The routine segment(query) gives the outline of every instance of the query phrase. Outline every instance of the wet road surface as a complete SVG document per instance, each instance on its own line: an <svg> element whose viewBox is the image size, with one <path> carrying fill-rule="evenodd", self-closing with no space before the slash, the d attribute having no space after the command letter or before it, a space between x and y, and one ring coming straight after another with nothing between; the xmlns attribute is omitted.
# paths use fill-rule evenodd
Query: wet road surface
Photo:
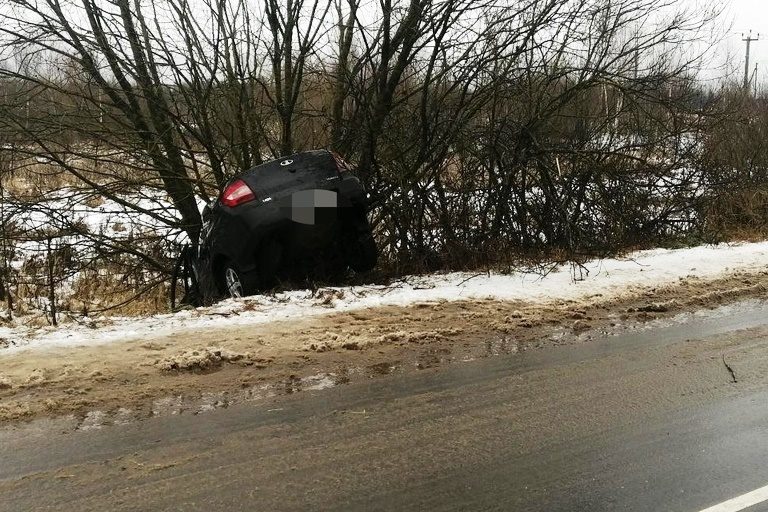
<svg viewBox="0 0 768 512"><path fill-rule="evenodd" d="M275 398L257 405L241 405L197 415L173 415L73 433L64 420L43 421L0 431L0 511L53 510L524 510L539 511L660 510L697 512L768 485L768 309L764 304L750 303L714 314L691 315L681 323L573 345L513 354ZM768 501L750 507L721 510L768 510Z"/></svg>

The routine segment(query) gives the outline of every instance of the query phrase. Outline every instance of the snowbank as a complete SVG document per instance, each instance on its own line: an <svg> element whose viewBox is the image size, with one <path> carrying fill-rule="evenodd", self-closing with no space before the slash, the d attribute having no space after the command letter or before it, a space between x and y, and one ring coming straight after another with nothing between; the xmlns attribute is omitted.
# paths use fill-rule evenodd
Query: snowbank
<svg viewBox="0 0 768 512"><path fill-rule="evenodd" d="M239 300L228 300L211 307L138 319L120 318L85 320L82 324L53 328L32 329L20 327L0 327L0 356L24 350L53 347L91 345L189 332L190 336L203 329L249 325L386 305L406 305L419 302L450 301L487 298L536 302L583 299L598 295L609 298L636 287L650 287L673 283L690 276L705 279L715 278L734 271L760 271L768 265L768 242L731 245L705 246L676 250L654 250L638 252L622 259L607 259L588 262L582 272L569 265L559 267L544 275L531 272L520 272L509 274L478 274L457 273L423 276L411 276L387 286L379 285L332 288L313 293L307 290L282 293L272 297L255 297Z"/></svg>

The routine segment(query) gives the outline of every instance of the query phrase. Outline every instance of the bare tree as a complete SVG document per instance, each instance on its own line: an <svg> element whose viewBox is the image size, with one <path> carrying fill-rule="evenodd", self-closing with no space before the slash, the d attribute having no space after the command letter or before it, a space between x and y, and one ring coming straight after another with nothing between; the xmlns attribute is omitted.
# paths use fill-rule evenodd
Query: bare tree
<svg viewBox="0 0 768 512"><path fill-rule="evenodd" d="M279 117L281 129L279 154L288 155L294 151L294 118L307 67L308 59L314 55L320 39L325 36L327 30L325 21L331 5L331 0L315 0L308 2L304 0L287 0L284 6L277 0L265 0L265 16L271 38L267 46L267 50L271 64L273 82L270 86L261 81L265 93L272 103Z"/></svg>
<svg viewBox="0 0 768 512"><path fill-rule="evenodd" d="M193 4L186 0L147 4L137 1L0 0L7 18L0 28L0 133L13 145L14 169L34 178L38 204L46 189L59 188L54 206L40 207L68 237L74 232L87 251L77 252L82 272L91 272L99 257L124 268L136 294L172 271L171 258L183 242L196 243L201 221L197 203L214 199L232 175L267 159L311 147L328 146L354 160L371 194L378 242L391 263L434 264L439 253L447 266L460 267L498 260L516 251L580 255L694 232L704 223L702 202L712 184L702 166L701 147L724 109L702 106L695 72L710 43L716 8L691 12L678 0L377 0L265 0L261 2L206 0ZM100 197L134 218L136 238L93 229L56 215L56 207L86 197ZM137 275L142 267L154 276L145 281Z"/></svg>

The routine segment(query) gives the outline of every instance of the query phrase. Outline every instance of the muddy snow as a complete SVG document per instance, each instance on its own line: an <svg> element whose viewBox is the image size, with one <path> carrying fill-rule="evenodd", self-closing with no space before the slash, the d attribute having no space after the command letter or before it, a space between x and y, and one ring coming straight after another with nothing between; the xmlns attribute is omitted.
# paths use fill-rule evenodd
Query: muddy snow
<svg viewBox="0 0 768 512"><path fill-rule="evenodd" d="M580 342L596 333L634 329L693 311L745 299L763 299L768 285L768 243L694 248L676 251L657 250L637 253L626 259L589 262L575 277L571 267L559 267L546 274L450 274L408 278L386 286L347 287L315 292L301 291L221 303L217 306L139 320L109 319L96 320L96 329L69 325L56 330L28 330L21 326L4 327L0 337L10 342L0 349L0 422L46 415L75 414L84 417L95 409L112 415L127 409L137 414L154 415L154 403L172 396L184 402L216 395L218 404L252 398L258 390L309 391L320 389L311 379L329 380L336 384L398 371L420 371L446 364L504 353L519 353L542 345ZM210 405L196 405L189 410L203 410Z"/></svg>
<svg viewBox="0 0 768 512"><path fill-rule="evenodd" d="M555 300L583 300L598 296L609 298L647 287L668 285L691 278L712 279L737 271L754 272L764 269L768 263L768 242L696 247L677 250L656 250L636 252L620 259L593 260L581 266L563 265L533 272L491 273L470 274L460 273L407 277L392 284L331 288L313 291L303 290L222 302L215 306L138 319L113 317L65 319L69 324L56 328L25 327L23 318L13 325L0 325L0 357L31 349L45 349L122 342L187 333L192 337L196 332L290 320L298 320L313 316L388 306L404 306L435 302L486 299L523 301L527 303L543 303Z"/></svg>

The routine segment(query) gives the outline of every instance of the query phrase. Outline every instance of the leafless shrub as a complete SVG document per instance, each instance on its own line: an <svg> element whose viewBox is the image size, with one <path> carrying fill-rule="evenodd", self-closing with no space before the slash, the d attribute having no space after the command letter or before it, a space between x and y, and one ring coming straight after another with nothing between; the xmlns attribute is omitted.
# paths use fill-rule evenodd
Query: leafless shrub
<svg viewBox="0 0 768 512"><path fill-rule="evenodd" d="M358 171L371 193L373 221L385 261L398 272L441 267L470 268L539 255L575 261L625 248L675 241L756 221L762 208L756 196L739 207L731 199L764 179L763 155L752 155L761 134L732 127L764 125L753 116L745 122L743 98L726 92L708 96L694 79L712 38L717 9L690 11L679 0L481 0L383 0L372 4L353 0L319 0L204 2L194 6L183 0L161 3L0 0L6 19L0 30L0 139L7 204L33 204L65 237L77 237L71 265L60 268L62 284L110 269L110 287L119 279L124 287L117 304L147 293L154 297L173 267L171 260L184 242L195 244L200 227L199 204L213 199L232 175L270 157L319 146L331 147L358 163ZM98 200L125 210L119 229L89 229L56 211L67 198L99 209ZM30 242L28 233L6 234L6 257L14 244ZM9 290L9 270L5 263L0 290ZM45 197L54 190L58 201L46 206Z"/></svg>

